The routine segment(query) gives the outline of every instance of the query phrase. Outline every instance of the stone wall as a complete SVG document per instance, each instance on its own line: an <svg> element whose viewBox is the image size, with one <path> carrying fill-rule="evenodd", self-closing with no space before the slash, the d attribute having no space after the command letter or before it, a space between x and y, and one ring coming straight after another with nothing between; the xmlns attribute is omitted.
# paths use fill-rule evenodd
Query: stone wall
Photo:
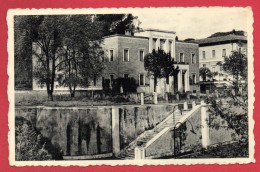
<svg viewBox="0 0 260 172"><path fill-rule="evenodd" d="M145 106L137 106L133 107L129 106L125 106L119 109L119 113L120 133L120 148L122 149L128 145L134 140L142 133L147 130L149 130L153 128L167 117L174 109L175 105L147 105Z"/></svg>
<svg viewBox="0 0 260 172"><path fill-rule="evenodd" d="M240 138L236 135L235 131L229 128L227 122L220 117L218 116L214 116L214 119L211 119L209 130L209 137L210 143L211 145L215 144L219 144L221 141L221 143L226 142L232 141L236 141Z"/></svg>
<svg viewBox="0 0 260 172"><path fill-rule="evenodd" d="M61 149L64 156L82 156L95 155L109 153L113 153L113 145L112 132L115 128L112 131L112 107L109 106L105 107L28 107L20 107L15 109L16 118L24 118L31 122L36 129L46 138L51 142L54 147ZM117 138L119 139L120 149L122 149L135 139L143 132L152 128L159 123L169 115L169 112L173 111L175 105L159 105L131 106L127 105L125 106L118 106L119 110L118 120L119 130Z"/></svg>

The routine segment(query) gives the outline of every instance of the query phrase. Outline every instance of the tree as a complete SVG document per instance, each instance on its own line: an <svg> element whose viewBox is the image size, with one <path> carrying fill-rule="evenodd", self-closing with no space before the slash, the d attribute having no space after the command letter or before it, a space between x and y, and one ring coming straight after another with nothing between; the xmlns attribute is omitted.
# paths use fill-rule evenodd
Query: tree
<svg viewBox="0 0 260 172"><path fill-rule="evenodd" d="M156 92L157 83L157 79L163 77L162 73L161 58L163 55L163 50L158 49L158 51L155 51L153 48L152 53L150 53L146 54L144 58L144 66L146 71L147 69L149 77L150 76L153 76L154 82L154 92Z"/></svg>
<svg viewBox="0 0 260 172"><path fill-rule="evenodd" d="M17 89L31 89L32 87L32 41L33 41L35 37L37 32L36 31L38 27L42 20L42 17L38 17L27 15L29 16L15 16L14 19L14 61L15 87Z"/></svg>
<svg viewBox="0 0 260 172"><path fill-rule="evenodd" d="M66 17L64 16L44 16L44 18L42 22L39 26L37 32L37 36L35 39L35 45L40 48L41 53L37 53L34 49L33 54L37 61L40 62L37 66L35 66L34 76L38 81L39 84L45 84L47 88L47 92L49 100L53 101L54 81L55 83L56 77L56 70L59 65L57 62L59 58L57 54L58 49L63 46L62 45L62 39L64 35L64 31L66 27Z"/></svg>
<svg viewBox="0 0 260 172"><path fill-rule="evenodd" d="M102 33L100 29L100 25L92 21L92 15L74 15L67 17L67 22L69 27L66 28L63 40L62 59L64 60L60 64L61 68L60 69L61 72L58 79L61 85L68 86L70 91L71 97L74 97L77 86L82 86L86 87L89 86L89 80L94 80L94 84L95 86L96 79L100 76L103 69L103 64L100 62L104 54L101 47L102 39Z"/></svg>
<svg viewBox="0 0 260 172"><path fill-rule="evenodd" d="M162 74L164 78L166 78L167 89L168 87L169 89L169 77L178 74L179 70L179 69L178 65L175 69L174 64L175 63L173 58L171 57L170 53L167 53L167 55L164 51L162 54L161 64L162 68L162 72L163 72Z"/></svg>
<svg viewBox="0 0 260 172"><path fill-rule="evenodd" d="M166 78L166 82L168 86L169 82L169 77L174 75L174 74L178 73L178 68L175 69L174 66L174 59L170 56L169 52L168 54L163 51L165 50L159 49L157 51L153 50L152 53L148 53L144 58L144 63L145 71L146 69L148 71L148 75L153 76L154 80L154 92L156 92L157 83L157 79L160 78Z"/></svg>
<svg viewBox="0 0 260 172"><path fill-rule="evenodd" d="M220 63L219 65L222 65L224 71L229 74L233 76L234 80L233 83L235 90L236 94L238 91L239 87L239 83L241 80L245 80L247 77L247 59L246 54L237 51L233 51L231 55L228 57L224 57L224 61L222 64Z"/></svg>
<svg viewBox="0 0 260 172"><path fill-rule="evenodd" d="M132 14L98 14L96 15L95 16L95 20L100 22L102 23L104 36L115 34L125 34L125 31L128 29L135 30L133 29L138 29L139 26L135 26L134 21L134 20L138 18L137 16L133 16Z"/></svg>
<svg viewBox="0 0 260 172"><path fill-rule="evenodd" d="M234 35L245 36L245 32L241 30L240 31L236 31L234 28L232 31L226 32L217 32L208 37L209 38L217 37L229 35L234 34Z"/></svg>
<svg viewBox="0 0 260 172"><path fill-rule="evenodd" d="M20 161L31 160L51 160L53 156L49 153L45 147L45 143L41 144L41 135L37 133L33 127L27 122L23 121L21 123L18 118L16 122L15 131L15 138L16 142L15 147L15 156L16 160ZM16 124L19 123L21 124Z"/></svg>
<svg viewBox="0 0 260 172"><path fill-rule="evenodd" d="M240 138L239 143L244 147L248 145L248 94L248 90L247 83L246 83L241 86L244 88L240 91L236 93L231 87L230 89L226 91L226 95L220 99L220 100L213 96L214 97L209 97L206 101L206 102L211 104L210 109L209 109L212 114L211 119L212 122L215 117L220 117L226 121L228 125L228 129L233 129L238 137ZM214 124L210 127L215 127ZM209 120L209 125L211 125L211 123Z"/></svg>
<svg viewBox="0 0 260 172"><path fill-rule="evenodd" d="M201 67L199 70L199 74L202 78L203 82L204 80L205 82L207 77L212 78L212 74L209 68L205 67Z"/></svg>

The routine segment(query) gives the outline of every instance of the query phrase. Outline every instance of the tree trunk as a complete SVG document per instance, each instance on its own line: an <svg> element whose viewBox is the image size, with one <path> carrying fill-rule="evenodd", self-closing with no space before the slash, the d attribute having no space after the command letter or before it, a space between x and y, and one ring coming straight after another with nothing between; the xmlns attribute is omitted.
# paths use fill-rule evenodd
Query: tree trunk
<svg viewBox="0 0 260 172"><path fill-rule="evenodd" d="M154 76L154 92L157 92L157 88L156 90L157 86L157 78L158 77Z"/></svg>

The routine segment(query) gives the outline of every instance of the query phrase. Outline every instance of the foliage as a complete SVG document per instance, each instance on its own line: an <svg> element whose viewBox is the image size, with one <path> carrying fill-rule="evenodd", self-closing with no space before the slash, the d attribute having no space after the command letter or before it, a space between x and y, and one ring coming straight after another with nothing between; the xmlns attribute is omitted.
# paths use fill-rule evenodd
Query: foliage
<svg viewBox="0 0 260 172"><path fill-rule="evenodd" d="M150 76L153 76L154 80L154 92L156 92L157 80L159 78L166 78L167 84L169 84L169 76L172 76L178 73L178 68L175 69L174 64L175 64L174 60L170 55L169 53L165 53L164 50L160 49L157 50L157 51L153 49L152 53L149 53L145 55L144 60L144 66L146 71L147 69L149 77Z"/></svg>
<svg viewBox="0 0 260 172"><path fill-rule="evenodd" d="M102 34L99 28L100 28L98 24L92 22L92 16L88 15L74 15L72 16L68 16L66 19L69 26L64 32L65 32L63 40L63 46L60 53L61 59L62 59L59 65L60 72L58 76L58 80L60 84L69 88L71 94L71 98L75 96L75 91L77 86L82 86L86 87L90 85L90 80L94 80L95 83L97 78L101 75L103 68L101 61L103 55L103 51L101 47L102 39Z"/></svg>
<svg viewBox="0 0 260 172"><path fill-rule="evenodd" d="M211 108L210 111L213 115L214 118L214 116L218 116L225 120L227 122L228 126L229 129L233 129L240 138L240 142L244 144L248 144L248 99L247 84L243 84L245 85L241 85L241 89L237 93L232 89L231 89L226 93L225 98L220 100L215 97L208 97L207 102L211 104Z"/></svg>
<svg viewBox="0 0 260 172"><path fill-rule="evenodd" d="M223 63L217 63L221 66L222 66L224 71L229 74L233 76L235 80L233 80L233 85L236 93L238 93L239 85L243 81L247 80L247 59L246 54L243 53L238 51L233 51L231 55L229 57L225 57Z"/></svg>
<svg viewBox="0 0 260 172"><path fill-rule="evenodd" d="M101 60L104 54L101 45L103 36L118 33L123 33L127 29L137 29L133 21L138 18L130 14L116 14L110 15L73 15L53 16L49 15L41 16L19 16L15 17L15 76L16 86L21 85L32 85L32 81L31 77L32 71L32 54L35 68L33 71L33 77L37 79L38 83L46 86L48 95L50 100L53 100L54 82L58 79L60 84L69 87L72 96L73 98L77 86L89 86L89 83L92 79L95 82L101 74L104 67L101 62Z"/></svg>
<svg viewBox="0 0 260 172"><path fill-rule="evenodd" d="M230 35L231 34L243 36L245 35L245 32L244 31L240 31L232 30L233 31L225 32L219 32L215 33L208 37L209 38L217 37L222 36Z"/></svg>
<svg viewBox="0 0 260 172"><path fill-rule="evenodd" d="M15 88L18 89L31 89L32 87L32 57L31 59L32 51L32 39L36 36L36 32L35 31L42 19L41 17L23 16L15 16L14 19L14 53L15 65L14 69L15 79ZM28 25L30 25L32 29L28 29Z"/></svg>
<svg viewBox="0 0 260 172"><path fill-rule="evenodd" d="M212 73L209 68L205 67L201 67L199 70L199 75L202 77L203 81L207 81L206 80L207 77L211 78L212 77Z"/></svg>
<svg viewBox="0 0 260 172"><path fill-rule="evenodd" d="M131 30L138 29L139 26L135 26L134 21L135 20L137 19L137 16L133 16L132 14L99 14L95 15L95 20L101 22L104 35L105 36L115 34L125 34L125 30L129 29Z"/></svg>
<svg viewBox="0 0 260 172"><path fill-rule="evenodd" d="M28 123L24 122L23 123L16 125L15 130L16 146L15 144L15 154L16 160L20 161L31 160L50 160L53 158L52 157L46 149L45 146L45 144L41 144L41 135L38 135L34 129Z"/></svg>

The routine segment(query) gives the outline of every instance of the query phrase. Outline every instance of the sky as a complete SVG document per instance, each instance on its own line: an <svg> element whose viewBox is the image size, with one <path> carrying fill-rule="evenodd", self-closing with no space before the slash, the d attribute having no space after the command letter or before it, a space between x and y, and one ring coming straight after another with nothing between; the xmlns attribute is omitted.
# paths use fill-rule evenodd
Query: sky
<svg viewBox="0 0 260 172"><path fill-rule="evenodd" d="M234 30L242 30L247 31L248 13L248 8L164 8L159 9L151 9L135 10L131 13L135 16L137 16L141 23L140 27L144 29L147 28L152 28L166 30L175 31L177 36L181 40L188 38L194 38L196 39L205 38L216 32L225 32Z"/></svg>

